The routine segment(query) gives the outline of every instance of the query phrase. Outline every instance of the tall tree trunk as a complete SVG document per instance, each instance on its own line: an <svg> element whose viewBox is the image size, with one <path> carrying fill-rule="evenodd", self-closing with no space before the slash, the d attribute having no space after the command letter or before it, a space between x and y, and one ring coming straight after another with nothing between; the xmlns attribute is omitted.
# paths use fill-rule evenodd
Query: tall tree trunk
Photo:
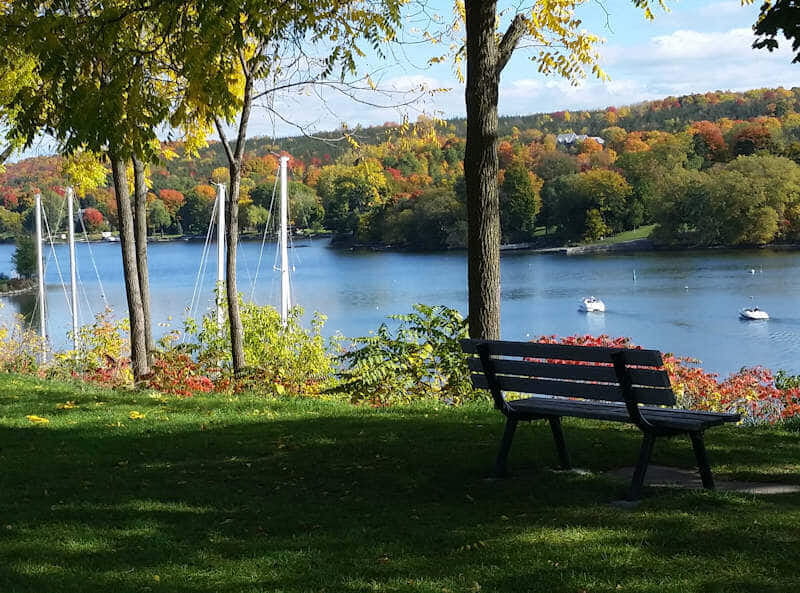
<svg viewBox="0 0 800 593"><path fill-rule="evenodd" d="M110 152L113 179L115 190L120 230L120 241L122 252L122 260L130 324L132 369L135 381L139 381L150 372L147 360L147 351L144 327L144 317L137 265L133 214L128 185L125 160Z"/></svg>
<svg viewBox="0 0 800 593"><path fill-rule="evenodd" d="M226 291L231 339L231 346L233 369L236 374L245 368L245 361L243 343L243 326L241 318L238 295L236 268L238 243L238 203L241 179L241 163L232 163L229 168L230 174L230 185L226 210Z"/></svg>
<svg viewBox="0 0 800 593"><path fill-rule="evenodd" d="M139 286L142 303L143 319L148 366L152 366L155 347L152 332L152 323L150 301L147 243L147 190L144 165L139 158L133 156L134 184L133 217L134 223L135 245Z"/></svg>
<svg viewBox="0 0 800 593"><path fill-rule="evenodd" d="M238 222L239 202L247 128L252 107L254 78L249 72L245 72L245 84L242 110L240 116L236 143L233 149L229 145L221 120L216 120L216 125L229 165L230 185L226 205L226 294L227 298L233 370L236 374L245 368L245 361L243 341L243 329L238 298L237 279L236 270L239 228Z"/></svg>
<svg viewBox="0 0 800 593"><path fill-rule="evenodd" d="M498 165L497 142L499 74L497 70L497 49L494 30L496 3L491 1L466 0L466 39L467 61L466 94L467 127L464 163L468 229L468 314L470 334L473 338L499 339L500 334L500 237L499 194L497 184Z"/></svg>
<svg viewBox="0 0 800 593"><path fill-rule="evenodd" d="M499 84L500 74L524 31L525 20L518 14L498 45L495 34L496 2L492 0L465 0L467 69L466 92L467 131L464 162L468 231L468 315L470 336L474 338L497 339L500 335L500 210L499 206L497 137Z"/></svg>

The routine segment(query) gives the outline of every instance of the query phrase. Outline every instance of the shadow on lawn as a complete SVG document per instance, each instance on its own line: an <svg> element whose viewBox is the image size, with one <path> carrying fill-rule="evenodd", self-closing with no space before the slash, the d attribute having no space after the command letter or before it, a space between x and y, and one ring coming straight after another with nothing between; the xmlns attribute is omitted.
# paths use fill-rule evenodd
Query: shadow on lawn
<svg viewBox="0 0 800 593"><path fill-rule="evenodd" d="M607 505L624 491L624 485L602 477L545 471L556 457L545 426L520 431L513 455L523 464L516 480L485 480L502 426L445 412L428 417L407 412L278 420L208 427L203 430L129 434L119 431L0 429L2 453L0 540L0 592L63 592L153 591L234 593L249 591L478 591L614 591L618 585L642 591L784 591L788 579L798 579L798 495L760 499L744 495L668 492L649 497L638 510L624 511ZM581 424L566 427L577 463L598 470L633 462L638 448L638 432L622 428L602 429ZM691 464L692 452L687 442L666 443L661 454L667 460ZM716 458L726 455L724 448L715 448L713 432L708 441ZM744 445L736 435L726 439L734 449Z"/></svg>

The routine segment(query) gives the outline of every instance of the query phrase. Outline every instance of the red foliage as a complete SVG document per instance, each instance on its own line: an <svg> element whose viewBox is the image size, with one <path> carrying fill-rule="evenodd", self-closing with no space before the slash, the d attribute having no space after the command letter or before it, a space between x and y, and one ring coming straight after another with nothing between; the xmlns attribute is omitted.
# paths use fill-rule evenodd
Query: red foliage
<svg viewBox="0 0 800 593"><path fill-rule="evenodd" d="M163 189L159 191L159 197L170 215L174 216L184 203L185 199L184 195L179 191L171 189Z"/></svg>
<svg viewBox="0 0 800 593"><path fill-rule="evenodd" d="M18 206L19 202L19 196L17 191L13 188L4 187L0 192L0 202L2 202L2 206L9 210L14 210Z"/></svg>
<svg viewBox="0 0 800 593"><path fill-rule="evenodd" d="M702 137L710 152L711 157L716 160L722 156L727 147L723 137L722 132L717 124L707 121L692 122L691 129L694 135Z"/></svg>
<svg viewBox="0 0 800 593"><path fill-rule="evenodd" d="M83 221L88 231L94 231L104 222L104 218L101 212L95 208L87 207L82 212Z"/></svg>
<svg viewBox="0 0 800 593"><path fill-rule="evenodd" d="M395 181L400 181L403 177L401 172L397 169L390 167L386 167L386 172L390 174Z"/></svg>
<svg viewBox="0 0 800 593"><path fill-rule="evenodd" d="M697 366L698 360L663 354L664 368L669 374L671 383L682 405L700 410L741 412L746 422L773 422L780 419L800 415L800 388L779 389L770 370L762 367L744 368L720 382L717 374L708 372ZM577 335L565 337L543 336L534 341L542 343L608 347L615 348L641 348L633 345L627 337L612 338L604 334L599 336ZM598 364L594 363L574 363L579 364Z"/></svg>
<svg viewBox="0 0 800 593"><path fill-rule="evenodd" d="M186 397L190 397L199 392L206 393L212 391L214 387L213 381L207 376L198 374L198 365L187 354L171 352L173 353L163 353L155 360L152 371L146 379L148 387L164 393Z"/></svg>

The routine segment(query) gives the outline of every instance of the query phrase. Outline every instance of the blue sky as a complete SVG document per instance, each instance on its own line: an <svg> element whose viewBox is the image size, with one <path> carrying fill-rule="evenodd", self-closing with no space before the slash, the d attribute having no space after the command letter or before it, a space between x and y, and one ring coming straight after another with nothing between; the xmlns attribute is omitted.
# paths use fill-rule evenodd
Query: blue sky
<svg viewBox="0 0 800 593"><path fill-rule="evenodd" d="M590 79L576 87L554 76L546 77L537 72L529 51L519 48L502 74L499 109L502 115L598 108L624 105L667 96L719 90L744 90L755 88L797 85L800 66L791 64L792 54L787 48L773 53L751 48L754 37L751 28L757 16L759 3L741 7L739 0L685 2L673 5L669 13L657 12L655 21L647 21L631 1L606 2L607 16L596 3L589 3L579 14L587 29L602 36L606 41L600 48L601 64L612 79L604 83ZM412 107L403 109L377 109L329 95L324 108L307 97L285 97L280 103L296 121L306 124L310 130L334 129L341 123L369 125L398 120L406 113L413 121L420 112L445 117L464 115L464 88L456 79L449 64L425 67L427 59L438 51L435 47L419 45L404 50L404 57L395 65L374 61L364 71L381 68L375 78L385 87L410 88L419 84L448 89ZM253 122L252 135L295 134L286 124L272 123L262 116ZM435 0L444 19L452 19L452 2ZM500 2L501 8L511 8L513 4ZM412 37L414 32L405 32L406 37Z"/></svg>

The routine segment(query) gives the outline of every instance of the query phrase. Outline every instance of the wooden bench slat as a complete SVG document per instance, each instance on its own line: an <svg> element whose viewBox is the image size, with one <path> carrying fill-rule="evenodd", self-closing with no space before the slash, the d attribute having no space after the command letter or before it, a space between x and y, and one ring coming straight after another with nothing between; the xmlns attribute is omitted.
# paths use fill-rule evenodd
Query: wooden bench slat
<svg viewBox="0 0 800 593"><path fill-rule="evenodd" d="M462 349L465 353L477 354L477 344L487 344L491 355L497 356L508 356L571 360L587 362L600 362L611 363L611 353L622 350L626 352L627 365L633 365L659 367L664 366L660 351L653 350L583 346L578 347L571 345L489 340L461 340Z"/></svg>
<svg viewBox="0 0 800 593"><path fill-rule="evenodd" d="M542 379L532 379L520 377L497 375L496 379L502 391L514 391L535 394L542 394L567 397L576 397L595 400L616 401L623 401L623 396L621 390L617 384L588 383ZM662 405L674 405L675 399L672 389L634 387L633 391L639 403ZM472 378L473 386L480 389L489 389L489 384L485 374L473 373Z"/></svg>
<svg viewBox="0 0 800 593"><path fill-rule="evenodd" d="M555 363L530 362L521 360L501 359L493 359L494 370L495 374L513 375L528 377L575 379L590 381L600 381L617 384L617 379L613 366L594 366L565 363L561 364ZM630 373L634 385L671 388L669 377L666 371L649 368L630 368ZM468 365L471 371L478 373L483 373L482 361L478 358L472 357L468 361Z"/></svg>

